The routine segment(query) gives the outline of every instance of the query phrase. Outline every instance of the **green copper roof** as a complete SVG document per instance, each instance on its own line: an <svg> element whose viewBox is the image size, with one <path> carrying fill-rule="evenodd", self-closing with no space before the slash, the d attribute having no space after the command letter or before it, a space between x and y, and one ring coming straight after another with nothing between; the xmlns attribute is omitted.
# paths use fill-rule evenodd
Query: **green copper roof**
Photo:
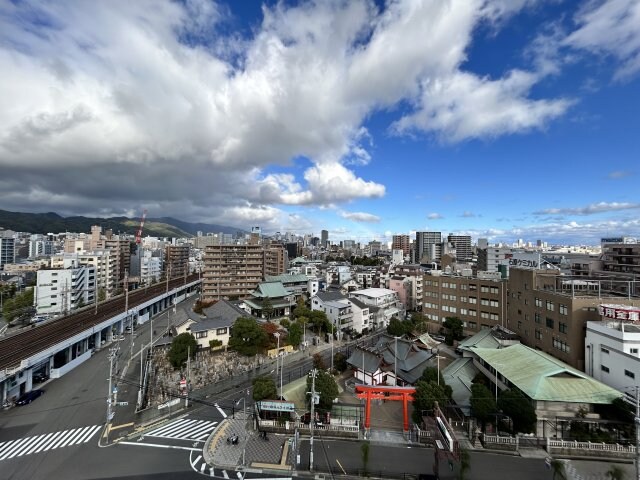
<svg viewBox="0 0 640 480"><path fill-rule="evenodd" d="M269 297L271 300L291 295L291 292L284 288L283 284L280 282L264 282L259 284L256 290L252 294L252 296L259 298Z"/></svg>
<svg viewBox="0 0 640 480"><path fill-rule="evenodd" d="M270 276L265 276L265 280L268 282L274 282L291 283L295 283L308 282L309 278L307 275L301 274L292 274L294 275L286 274Z"/></svg>
<svg viewBox="0 0 640 480"><path fill-rule="evenodd" d="M534 400L547 401L607 404L616 398L621 397L622 393L602 383L543 352L529 348L521 344L517 344L503 349L485 348L470 348L478 357L494 368L512 384Z"/></svg>
<svg viewBox="0 0 640 480"><path fill-rule="evenodd" d="M492 329L486 329L486 328L472 336L465 339L459 343L458 347L468 349L472 347L481 348L500 348L500 342L492 336Z"/></svg>

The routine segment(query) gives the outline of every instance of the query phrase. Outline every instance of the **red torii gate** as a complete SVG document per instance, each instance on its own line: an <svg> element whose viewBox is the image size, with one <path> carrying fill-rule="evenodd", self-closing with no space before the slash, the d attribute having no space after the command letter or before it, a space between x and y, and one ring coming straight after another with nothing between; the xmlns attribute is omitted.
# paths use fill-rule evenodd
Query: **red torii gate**
<svg viewBox="0 0 640 480"><path fill-rule="evenodd" d="M403 431L409 431L408 402L414 399L413 395L415 392L415 387L382 386L357 385L355 388L357 398L366 400L365 411L365 427L367 430L370 426L370 417L371 407L370 403L372 399L379 399L401 401L403 402Z"/></svg>

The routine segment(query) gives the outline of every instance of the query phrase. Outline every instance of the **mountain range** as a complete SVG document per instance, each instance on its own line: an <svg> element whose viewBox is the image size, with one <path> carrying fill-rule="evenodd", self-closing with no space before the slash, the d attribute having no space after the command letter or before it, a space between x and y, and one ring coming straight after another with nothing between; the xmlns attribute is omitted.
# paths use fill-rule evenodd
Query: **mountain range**
<svg viewBox="0 0 640 480"><path fill-rule="evenodd" d="M82 232L89 233L92 225L100 225L105 230L110 229L115 233L124 233L135 234L139 226L140 218L131 219L127 217L111 217L107 218L76 216L64 217L54 212L42 213L29 213L0 210L0 228L22 232L38 234L69 232ZM162 217L160 218L146 218L144 226L143 236L147 235L161 237L186 237L195 236L199 230L205 233L221 233L234 234L238 232L247 233L243 230L233 227L213 224L185 222L171 217Z"/></svg>

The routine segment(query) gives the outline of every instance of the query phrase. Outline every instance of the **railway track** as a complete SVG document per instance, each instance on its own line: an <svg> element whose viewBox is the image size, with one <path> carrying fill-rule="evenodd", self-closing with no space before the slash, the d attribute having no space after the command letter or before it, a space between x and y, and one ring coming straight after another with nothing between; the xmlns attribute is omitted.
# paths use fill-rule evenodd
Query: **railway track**
<svg viewBox="0 0 640 480"><path fill-rule="evenodd" d="M16 368L20 366L21 361L43 350L101 323L105 320L123 312L125 308L125 295L98 304L97 314L93 306L50 322L27 329L9 337L0 340L0 370ZM139 305L153 298L166 291L166 282L143 289L139 289L129 293L129 309ZM198 275L192 275L186 278L182 277L174 279L169 282L170 289L198 280Z"/></svg>

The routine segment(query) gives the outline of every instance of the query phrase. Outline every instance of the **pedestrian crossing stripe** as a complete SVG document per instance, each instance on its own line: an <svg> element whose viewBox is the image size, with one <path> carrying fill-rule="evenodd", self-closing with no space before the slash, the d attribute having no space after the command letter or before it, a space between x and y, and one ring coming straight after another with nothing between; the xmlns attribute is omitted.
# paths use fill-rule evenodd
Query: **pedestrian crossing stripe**
<svg viewBox="0 0 640 480"><path fill-rule="evenodd" d="M184 440L198 441L205 440L218 423L209 421L189 419L180 419L158 428L148 433L145 433L146 436L181 439Z"/></svg>
<svg viewBox="0 0 640 480"><path fill-rule="evenodd" d="M95 425L38 435L0 443L0 461L60 448L87 443L101 427L101 425Z"/></svg>

